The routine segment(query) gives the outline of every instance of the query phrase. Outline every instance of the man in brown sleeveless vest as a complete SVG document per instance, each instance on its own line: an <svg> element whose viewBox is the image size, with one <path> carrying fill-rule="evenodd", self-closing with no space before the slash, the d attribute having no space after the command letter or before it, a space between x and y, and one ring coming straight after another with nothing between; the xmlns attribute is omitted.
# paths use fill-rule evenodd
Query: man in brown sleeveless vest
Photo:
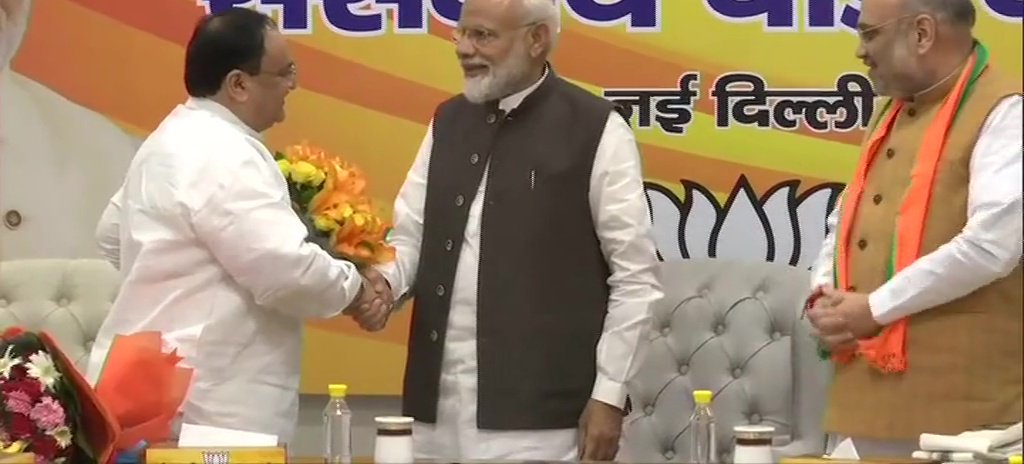
<svg viewBox="0 0 1024 464"><path fill-rule="evenodd" d="M403 414L416 418L414 436L417 458L444 460L612 460L617 452L626 400L626 383L639 368L641 340L649 326L651 304L661 296L637 144L627 121L606 100L559 77L547 61L557 37L560 11L555 0L466 0L453 39L465 79L465 92L440 104L395 205L395 229L389 241L396 246L397 261L379 269L394 294L414 296L403 396ZM355 316L363 328L377 329L383 320L372 311Z"/></svg>
<svg viewBox="0 0 1024 464"><path fill-rule="evenodd" d="M808 315L836 367L824 424L833 444L848 437L861 457L910 457L922 433L956 434L971 429L1021 422L1022 412L1022 181L1021 81L1005 76L989 61L988 50L971 35L976 13L970 0L864 0L858 27L861 41L857 54L868 67L876 92L888 98L875 114L867 132L858 171L829 219L831 229L813 274L817 297Z"/></svg>

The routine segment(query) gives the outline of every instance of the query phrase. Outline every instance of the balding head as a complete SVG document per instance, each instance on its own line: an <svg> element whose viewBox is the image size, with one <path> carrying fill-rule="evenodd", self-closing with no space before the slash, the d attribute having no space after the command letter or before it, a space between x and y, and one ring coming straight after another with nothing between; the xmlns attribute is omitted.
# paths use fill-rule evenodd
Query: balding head
<svg viewBox="0 0 1024 464"><path fill-rule="evenodd" d="M972 28L976 18L971 0L863 0L858 28L861 41L856 54L869 68L868 72L877 93L898 98L913 98L924 91L934 89L965 63L974 46Z"/></svg>
<svg viewBox="0 0 1024 464"><path fill-rule="evenodd" d="M976 11L974 6L972 0L902 0L907 14L927 14L931 15L941 22L950 26L967 29L973 28L976 20Z"/></svg>

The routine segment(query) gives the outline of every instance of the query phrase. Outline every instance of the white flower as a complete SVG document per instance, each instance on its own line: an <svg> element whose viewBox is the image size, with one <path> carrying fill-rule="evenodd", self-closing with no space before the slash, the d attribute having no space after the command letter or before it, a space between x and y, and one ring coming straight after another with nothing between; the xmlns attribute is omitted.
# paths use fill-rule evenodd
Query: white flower
<svg viewBox="0 0 1024 464"><path fill-rule="evenodd" d="M64 449L70 446L73 438L71 432L69 428L65 426L61 426L47 433L54 438L60 448Z"/></svg>
<svg viewBox="0 0 1024 464"><path fill-rule="evenodd" d="M744 261L769 261L807 268L811 267L825 237L827 216L842 189L843 184L831 183L816 185L797 196L800 180L786 181L770 187L761 195L756 194L746 177L741 175L724 203L719 202L709 189L692 181L682 180L686 198L681 202L671 191L660 186L648 184L647 192L659 257L664 260L698 258L721 258Z"/></svg>
<svg viewBox="0 0 1024 464"><path fill-rule="evenodd" d="M37 379L48 388L52 388L56 381L60 378L60 374L57 370L55 365L49 355L40 351L29 356L29 361L26 365L29 376Z"/></svg>
<svg viewBox="0 0 1024 464"><path fill-rule="evenodd" d="M21 360L17 358L13 358L12 355L13 345L8 345L3 357L0 360L0 377L6 378L10 376L11 369L17 365L21 364Z"/></svg>

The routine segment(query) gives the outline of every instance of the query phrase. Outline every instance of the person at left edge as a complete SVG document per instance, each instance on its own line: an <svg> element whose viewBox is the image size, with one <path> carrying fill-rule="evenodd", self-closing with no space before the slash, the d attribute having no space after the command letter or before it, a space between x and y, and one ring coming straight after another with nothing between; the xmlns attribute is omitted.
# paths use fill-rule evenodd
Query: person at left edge
<svg viewBox="0 0 1024 464"><path fill-rule="evenodd" d="M292 209L284 179L259 134L284 118L284 98L295 88L296 70L285 40L269 17L249 9L233 9L201 18L185 51L185 85L191 98L175 108L145 140L96 228L102 254L121 271L121 289L94 342L86 376L95 384L114 336L148 330L161 331L168 346L176 348L195 374L181 412L180 422L278 435L280 442L292 441L297 417L303 319L337 317L344 308L362 305L375 294L351 262L335 259L308 240L307 228Z"/></svg>

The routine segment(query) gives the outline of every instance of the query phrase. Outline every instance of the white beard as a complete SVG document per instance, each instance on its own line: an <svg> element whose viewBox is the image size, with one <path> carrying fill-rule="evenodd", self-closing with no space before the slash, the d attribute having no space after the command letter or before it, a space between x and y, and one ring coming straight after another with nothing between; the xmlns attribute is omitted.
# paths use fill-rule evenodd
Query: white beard
<svg viewBox="0 0 1024 464"><path fill-rule="evenodd" d="M494 71L490 70L487 74L481 76L471 77L466 77L464 85L464 95L470 102L479 104L498 97L496 90Z"/></svg>
<svg viewBox="0 0 1024 464"><path fill-rule="evenodd" d="M507 60L499 65L489 67L487 73L481 76L467 77L464 82L464 95L470 102L479 104L487 101L499 99L507 95L516 82L521 81L528 71L528 64L529 56L524 46L518 44Z"/></svg>

